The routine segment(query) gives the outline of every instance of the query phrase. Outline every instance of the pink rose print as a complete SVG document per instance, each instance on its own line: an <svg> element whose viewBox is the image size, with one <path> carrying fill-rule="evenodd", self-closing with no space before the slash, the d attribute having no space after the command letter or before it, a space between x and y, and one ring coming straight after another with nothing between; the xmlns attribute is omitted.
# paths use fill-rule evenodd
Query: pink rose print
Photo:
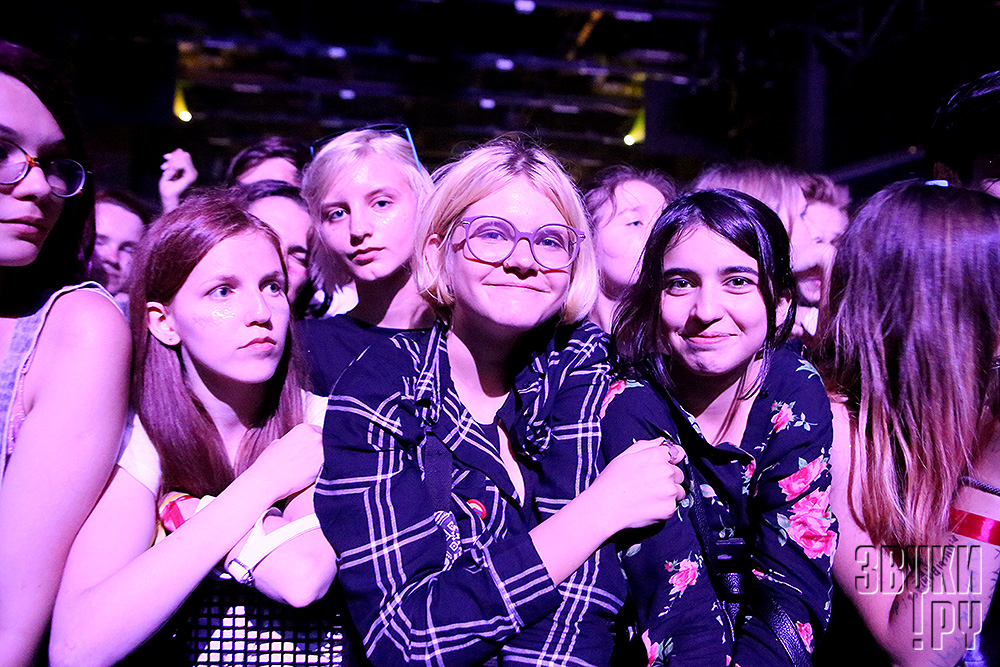
<svg viewBox="0 0 1000 667"><path fill-rule="evenodd" d="M659 648L659 643L651 643L649 639L649 632L648 630L642 633L641 637L646 648L647 654L647 667L651 666L657 657Z"/></svg>
<svg viewBox="0 0 1000 667"><path fill-rule="evenodd" d="M749 483L752 478L754 473L756 469L756 463L755 459L751 459L751 460L744 470L743 477L745 485Z"/></svg>
<svg viewBox="0 0 1000 667"><path fill-rule="evenodd" d="M698 577L698 564L688 559L685 559L676 563L667 563L666 568L672 571L675 567L677 570L668 580L673 587L670 592L671 595L682 593L689 586L695 583Z"/></svg>
<svg viewBox="0 0 1000 667"><path fill-rule="evenodd" d="M804 493L814 481L818 478L825 468L825 463L822 455L821 455L801 468L795 473L779 482L779 486L785 494L785 499L789 500Z"/></svg>
<svg viewBox="0 0 1000 667"><path fill-rule="evenodd" d="M813 631L810 623L803 623L796 621L796 628L804 644L809 652L811 653L813 649L812 647L813 637Z"/></svg>
<svg viewBox="0 0 1000 667"><path fill-rule="evenodd" d="M786 403L781 403L775 402L772 406L772 410L777 409L777 412L773 415L771 420L773 425L772 432L776 433L781 431L786 428L791 421L794 415L791 406Z"/></svg>
<svg viewBox="0 0 1000 667"><path fill-rule="evenodd" d="M604 419L608 407L615 396L623 392L626 387L626 382L623 380L618 380L610 385L608 392L604 398L599 413L599 417Z"/></svg>
<svg viewBox="0 0 1000 667"><path fill-rule="evenodd" d="M788 521L786 529L788 537L801 547L807 556L814 559L824 556L833 556L836 547L837 533L829 528L834 520L829 505L829 490L821 491L816 490L792 506L792 514Z"/></svg>

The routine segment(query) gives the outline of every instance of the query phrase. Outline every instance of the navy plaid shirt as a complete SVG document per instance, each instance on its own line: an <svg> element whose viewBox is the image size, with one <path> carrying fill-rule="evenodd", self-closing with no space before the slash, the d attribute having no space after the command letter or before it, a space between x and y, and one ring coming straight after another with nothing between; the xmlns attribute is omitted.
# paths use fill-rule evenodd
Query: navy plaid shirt
<svg viewBox="0 0 1000 667"><path fill-rule="evenodd" d="M443 323L428 332L406 332L368 349L344 374L330 396L324 431L325 465L316 489L315 504L322 528L339 556L339 577L368 654L374 664L478 665L496 655L502 664L607 666L611 652L611 623L625 596L625 582L612 545L605 545L562 584L554 586L527 532L582 492L596 477L601 434L598 412L608 387L606 338L596 326L586 323L552 329L529 355L499 416L525 479L526 493L522 505L500 458L496 437L474 420L460 400L451 380ZM435 511L424 472L424 433L430 426L452 453L450 511Z"/></svg>

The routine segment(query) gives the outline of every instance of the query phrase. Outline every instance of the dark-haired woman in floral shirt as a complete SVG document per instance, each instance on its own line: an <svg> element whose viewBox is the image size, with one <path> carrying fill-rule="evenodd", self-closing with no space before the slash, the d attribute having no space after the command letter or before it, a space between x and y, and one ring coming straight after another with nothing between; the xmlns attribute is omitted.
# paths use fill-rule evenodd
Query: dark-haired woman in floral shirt
<svg viewBox="0 0 1000 667"><path fill-rule="evenodd" d="M619 536L620 553L651 665L773 665L806 663L829 619L831 590L830 568L837 539L836 521L829 507L831 405L818 374L808 362L782 346L794 320L794 281L789 270L788 239L778 217L757 200L732 190L692 192L669 205L656 223L646 247L639 280L624 300L614 330L623 375L605 398L602 423L603 445L607 461L638 440L660 437L681 444L686 453L689 492L676 515L661 525ZM733 595L735 578L743 595Z"/></svg>

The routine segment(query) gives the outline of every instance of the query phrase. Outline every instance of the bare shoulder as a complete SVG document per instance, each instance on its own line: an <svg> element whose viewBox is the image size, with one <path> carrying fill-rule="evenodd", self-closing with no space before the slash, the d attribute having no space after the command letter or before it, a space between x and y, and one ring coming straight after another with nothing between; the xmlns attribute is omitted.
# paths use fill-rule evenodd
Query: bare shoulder
<svg viewBox="0 0 1000 667"><path fill-rule="evenodd" d="M105 296L89 290L78 290L61 295L54 303L45 323L39 342L39 346L45 345L52 354L59 356L68 353L76 354L80 352L92 351L99 354L112 353L123 348L128 349L130 338L127 322L118 307Z"/></svg>

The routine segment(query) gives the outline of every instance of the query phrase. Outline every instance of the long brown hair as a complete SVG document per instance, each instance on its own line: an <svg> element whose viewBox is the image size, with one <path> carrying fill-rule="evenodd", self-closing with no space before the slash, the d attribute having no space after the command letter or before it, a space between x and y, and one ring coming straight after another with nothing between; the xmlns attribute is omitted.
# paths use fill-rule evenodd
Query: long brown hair
<svg viewBox="0 0 1000 667"><path fill-rule="evenodd" d="M268 444L286 433L304 419L302 396L292 360L291 331L287 336L283 356L275 373L267 383L266 397L258 418L244 437L234 469L224 451L221 437L204 406L192 390L178 349L166 346L152 336L147 326L146 304L151 301L169 305L197 264L210 249L223 240L241 234L259 234L270 242L281 260L280 241L271 228L247 212L244 206L229 193L207 192L186 199L180 206L156 221L140 243L133 266L134 281L130 293L130 316L134 350L133 401L143 425L160 455L164 490L180 490L196 496L217 495L254 461Z"/></svg>
<svg viewBox="0 0 1000 667"><path fill-rule="evenodd" d="M833 391L843 394L854 421L849 492L852 513L877 545L931 544L947 531L949 507L959 486L959 477L969 472L985 446L984 426L991 426L997 413L997 372L993 367L1000 339L1000 201L981 192L909 181L890 185L869 199L860 209L842 239L831 277L830 317L825 328L821 367ZM855 461L861 476L860 512L854 501Z"/></svg>

